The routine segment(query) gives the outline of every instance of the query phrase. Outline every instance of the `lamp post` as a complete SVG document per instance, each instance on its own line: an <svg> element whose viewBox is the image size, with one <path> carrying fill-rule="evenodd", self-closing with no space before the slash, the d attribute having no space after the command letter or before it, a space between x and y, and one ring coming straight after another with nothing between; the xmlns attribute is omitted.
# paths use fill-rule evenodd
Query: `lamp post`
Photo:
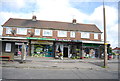
<svg viewBox="0 0 120 81"><path fill-rule="evenodd" d="M106 35L106 22L105 11L104 0L103 1L103 17L104 29L104 67L106 68L108 63L107 60L107 48Z"/></svg>

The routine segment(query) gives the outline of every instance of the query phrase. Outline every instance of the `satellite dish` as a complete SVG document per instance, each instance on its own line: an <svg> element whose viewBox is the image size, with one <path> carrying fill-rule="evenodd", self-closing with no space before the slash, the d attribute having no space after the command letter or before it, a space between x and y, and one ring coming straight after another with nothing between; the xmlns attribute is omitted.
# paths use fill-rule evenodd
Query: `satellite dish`
<svg viewBox="0 0 120 81"><path fill-rule="evenodd" d="M30 37L33 37L34 36L34 32L30 31L28 31L28 35L29 33Z"/></svg>
<svg viewBox="0 0 120 81"><path fill-rule="evenodd" d="M16 34L16 30L12 30L11 32L14 37Z"/></svg>

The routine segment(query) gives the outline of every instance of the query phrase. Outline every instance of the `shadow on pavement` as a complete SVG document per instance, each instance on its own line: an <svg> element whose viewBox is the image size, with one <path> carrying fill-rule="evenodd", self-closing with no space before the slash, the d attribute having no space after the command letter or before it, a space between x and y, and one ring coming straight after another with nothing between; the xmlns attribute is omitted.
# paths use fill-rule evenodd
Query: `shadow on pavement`
<svg viewBox="0 0 120 81"><path fill-rule="evenodd" d="M101 67L105 65L104 64L103 62L87 62Z"/></svg>

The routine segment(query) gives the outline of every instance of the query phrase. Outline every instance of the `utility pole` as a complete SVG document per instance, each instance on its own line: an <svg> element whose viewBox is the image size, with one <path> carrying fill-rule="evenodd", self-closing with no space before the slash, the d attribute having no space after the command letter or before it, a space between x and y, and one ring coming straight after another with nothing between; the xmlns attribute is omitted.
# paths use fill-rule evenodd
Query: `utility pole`
<svg viewBox="0 0 120 81"><path fill-rule="evenodd" d="M104 29L104 67L106 68L108 63L107 60L108 56L107 58L107 48L106 35L106 22L105 11L104 0L103 1L103 17Z"/></svg>

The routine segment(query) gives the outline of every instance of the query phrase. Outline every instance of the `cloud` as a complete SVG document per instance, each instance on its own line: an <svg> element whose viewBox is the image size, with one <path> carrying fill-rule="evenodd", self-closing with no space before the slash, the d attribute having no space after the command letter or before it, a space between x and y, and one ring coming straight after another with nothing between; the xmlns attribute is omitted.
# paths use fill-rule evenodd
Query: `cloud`
<svg viewBox="0 0 120 81"><path fill-rule="evenodd" d="M105 6L105 10L106 14L105 12L106 16L106 23L108 27L113 25L116 24L117 20L118 21L117 17L118 19L118 14L117 9L114 8L109 6ZM97 25L100 25L98 26L103 27L103 6L102 6L95 8L94 12L90 15L88 21L92 23L97 23ZM112 16L111 17L111 15L112 15Z"/></svg>
<svg viewBox="0 0 120 81"><path fill-rule="evenodd" d="M69 0L42 0L41 2L38 0L37 1L37 5L39 9L36 11L36 16L37 14L38 19L42 19L51 20L60 21L71 22L74 14L75 16L78 21L79 22L83 22L84 19L87 15L81 12L77 9L72 7L69 2Z"/></svg>
<svg viewBox="0 0 120 81"><path fill-rule="evenodd" d="M19 13L18 15L18 13L8 12L0 12L0 16L1 14L0 19L0 25L3 25L9 18L19 18L28 19L32 18L31 12L30 14ZM2 35L2 30L4 29L0 26L0 35Z"/></svg>
<svg viewBox="0 0 120 81"><path fill-rule="evenodd" d="M25 5L25 1L23 0L16 0L18 1L14 0L1 0L0 4L1 2L3 6L4 5L9 6L9 8L23 8Z"/></svg>
<svg viewBox="0 0 120 81"><path fill-rule="evenodd" d="M107 39L110 43L112 46L112 47L116 47L114 46L118 45L118 12L116 8L109 6L105 6L105 11L106 9L105 13L106 11L106 25L107 35ZM88 21L88 22L96 24L101 30L103 32L104 32L103 29L104 31L103 24L103 6L102 6L95 8L94 12L89 16ZM105 34L102 34L102 39L104 39L103 35Z"/></svg>

